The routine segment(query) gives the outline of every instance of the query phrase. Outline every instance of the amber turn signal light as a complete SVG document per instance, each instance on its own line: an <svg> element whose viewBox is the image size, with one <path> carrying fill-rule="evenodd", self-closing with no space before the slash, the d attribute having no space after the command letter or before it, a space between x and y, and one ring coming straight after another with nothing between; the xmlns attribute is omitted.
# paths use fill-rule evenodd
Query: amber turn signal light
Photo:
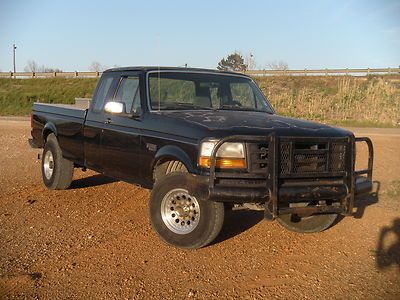
<svg viewBox="0 0 400 300"><path fill-rule="evenodd" d="M241 169L246 168L246 163L244 158L217 158L216 161L216 167L219 168L230 168ZM209 168L211 163L211 161L209 157L200 156L199 160L199 164L201 167L205 167Z"/></svg>

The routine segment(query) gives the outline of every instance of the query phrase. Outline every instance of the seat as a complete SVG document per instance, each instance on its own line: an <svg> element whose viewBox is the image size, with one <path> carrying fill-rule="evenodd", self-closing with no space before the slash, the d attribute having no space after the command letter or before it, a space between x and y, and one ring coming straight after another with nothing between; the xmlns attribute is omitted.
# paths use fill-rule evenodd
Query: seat
<svg viewBox="0 0 400 300"><path fill-rule="evenodd" d="M197 87L196 90L196 95L193 100L193 104L197 106L206 107L212 108L212 105L210 94L210 91L208 87Z"/></svg>
<svg viewBox="0 0 400 300"><path fill-rule="evenodd" d="M206 107L211 107L211 101L209 97L203 96L195 96L193 102L193 103L195 106Z"/></svg>

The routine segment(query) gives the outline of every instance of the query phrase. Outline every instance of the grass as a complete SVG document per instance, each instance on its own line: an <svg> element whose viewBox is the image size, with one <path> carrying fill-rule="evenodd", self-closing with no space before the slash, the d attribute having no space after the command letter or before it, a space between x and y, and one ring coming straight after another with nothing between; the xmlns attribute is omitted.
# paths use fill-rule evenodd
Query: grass
<svg viewBox="0 0 400 300"><path fill-rule="evenodd" d="M390 77L381 76L357 77L340 76L335 77L307 76L280 77L265 77L256 79L261 88L272 104L280 114L312 120L350 126L360 126L395 127L400 126L400 76Z"/></svg>
<svg viewBox="0 0 400 300"><path fill-rule="evenodd" d="M346 127L351 127L366 128L370 127L379 128L391 128L400 127L399 124L387 123L378 121L364 120L354 120L350 119L352 120L328 120L330 121L322 120L318 120L321 122L330 123L328 124Z"/></svg>
<svg viewBox="0 0 400 300"><path fill-rule="evenodd" d="M255 79L277 112L283 115L339 125L369 127L400 127L400 75L376 76L361 77L339 76L290 76L256 77ZM69 79L59 78L37 79L10 79L0 78L0 115L29 115L33 101L37 101L49 103L73 103L75 97L91 97L98 79Z"/></svg>
<svg viewBox="0 0 400 300"><path fill-rule="evenodd" d="M94 78L86 79L77 79L73 78L69 79L61 78L33 79L14 79L0 78L0 115L29 115L33 102L56 103L60 103L69 104L74 103L74 97L91 97L94 89L98 80Z"/></svg>
<svg viewBox="0 0 400 300"><path fill-rule="evenodd" d="M391 198L395 198L400 197L400 180L394 180L392 181L391 181L388 188L385 192L386 195Z"/></svg>

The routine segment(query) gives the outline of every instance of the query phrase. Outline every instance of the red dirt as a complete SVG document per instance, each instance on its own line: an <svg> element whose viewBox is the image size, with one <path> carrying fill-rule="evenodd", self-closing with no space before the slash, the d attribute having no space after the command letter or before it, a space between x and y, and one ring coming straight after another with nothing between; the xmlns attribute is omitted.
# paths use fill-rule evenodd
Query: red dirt
<svg viewBox="0 0 400 300"><path fill-rule="evenodd" d="M149 191L123 182L113 181L92 171L84 173L78 169L75 173L75 181L68 191L48 191L41 182L40 163L36 158L38 151L29 148L27 141L30 134L28 121L0 120L0 298L89 299L98 298L155 299L174 298L262 298L357 299L400 299L400 193L398 189L400 178L400 130L362 129L373 138L376 157L374 179L380 183L378 194L365 196L357 200L358 208L353 217L344 218L330 229L318 234L298 234L286 231L275 222L263 221L263 213L250 211L233 211L228 214L223 230L215 244L199 250L190 251L173 248L162 243L151 229L147 212Z"/></svg>

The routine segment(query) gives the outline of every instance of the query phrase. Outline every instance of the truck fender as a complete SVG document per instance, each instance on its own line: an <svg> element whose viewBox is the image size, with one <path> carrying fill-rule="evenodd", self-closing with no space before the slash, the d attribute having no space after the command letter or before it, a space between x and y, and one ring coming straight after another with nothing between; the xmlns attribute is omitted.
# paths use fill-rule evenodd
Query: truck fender
<svg viewBox="0 0 400 300"><path fill-rule="evenodd" d="M190 173L194 173L194 167L188 155L180 148L176 146L171 145L167 145L162 147L157 151L151 166L151 170L155 170L153 169L161 162L169 160L177 160L182 162L186 167L189 172Z"/></svg>
<svg viewBox="0 0 400 300"><path fill-rule="evenodd" d="M45 142L47 137L50 133L54 133L57 137L57 131L56 127L53 123L49 122L47 122L42 131L42 135Z"/></svg>

